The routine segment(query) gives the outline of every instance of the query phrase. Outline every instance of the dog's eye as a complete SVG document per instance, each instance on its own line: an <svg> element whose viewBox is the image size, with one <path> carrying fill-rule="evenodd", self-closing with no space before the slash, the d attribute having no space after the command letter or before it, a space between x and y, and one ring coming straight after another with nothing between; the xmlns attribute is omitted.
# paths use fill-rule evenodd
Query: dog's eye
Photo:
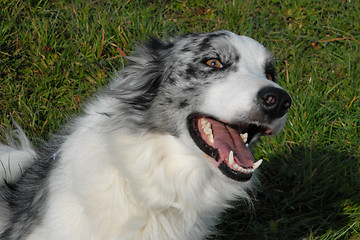
<svg viewBox="0 0 360 240"><path fill-rule="evenodd" d="M277 81L277 78L276 71L271 61L267 61L265 64L265 77L269 80L275 82Z"/></svg>
<svg viewBox="0 0 360 240"><path fill-rule="evenodd" d="M271 74L267 73L266 76L268 80L273 81L274 80Z"/></svg>
<svg viewBox="0 0 360 240"><path fill-rule="evenodd" d="M221 62L219 60L215 59L211 59L209 60L208 60L204 63L207 63L205 64L213 68L223 68L223 66Z"/></svg>

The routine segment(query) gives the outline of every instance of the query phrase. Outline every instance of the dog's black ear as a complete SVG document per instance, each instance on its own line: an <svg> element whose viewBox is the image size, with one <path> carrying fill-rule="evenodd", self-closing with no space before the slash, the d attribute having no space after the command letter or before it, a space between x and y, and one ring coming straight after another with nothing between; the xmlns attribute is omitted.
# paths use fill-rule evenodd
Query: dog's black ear
<svg viewBox="0 0 360 240"><path fill-rule="evenodd" d="M121 102L127 104L131 109L143 111L149 109L154 98L157 94L162 81L168 76L169 68L166 63L166 59L171 55L171 51L174 43L162 41L152 36L135 50L128 58L129 64L115 75L115 82L111 90L113 96L121 100Z"/></svg>
<svg viewBox="0 0 360 240"><path fill-rule="evenodd" d="M171 42L165 42L153 36L149 37L149 40L144 43L144 47L150 50L152 54L153 57L162 57L161 55L163 54L173 47L174 44Z"/></svg>

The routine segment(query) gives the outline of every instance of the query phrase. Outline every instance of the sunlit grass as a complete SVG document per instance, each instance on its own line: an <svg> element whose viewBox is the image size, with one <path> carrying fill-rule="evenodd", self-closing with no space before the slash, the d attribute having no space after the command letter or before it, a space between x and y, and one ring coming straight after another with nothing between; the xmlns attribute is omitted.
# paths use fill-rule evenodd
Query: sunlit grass
<svg viewBox="0 0 360 240"><path fill-rule="evenodd" d="M151 35L165 38L177 34L225 29L253 37L276 54L279 77L279 83L290 92L294 103L289 114L289 120L283 133L274 138L266 139L255 149L256 157L265 159L260 175L261 189L253 195L255 208L249 210L239 202L240 207L227 211L213 239L359 239L360 205L360 167L359 126L360 118L359 99L360 83L359 79L360 65L360 1L279 1L275 0L247 1L78 1L71 3L67 1L15 1L5 0L0 3L0 117L2 127L11 126L11 117L22 126L32 139L45 138L55 132L74 114L78 113L83 103L100 87L107 83L114 70L119 69L126 63L124 56L129 54L136 43Z"/></svg>

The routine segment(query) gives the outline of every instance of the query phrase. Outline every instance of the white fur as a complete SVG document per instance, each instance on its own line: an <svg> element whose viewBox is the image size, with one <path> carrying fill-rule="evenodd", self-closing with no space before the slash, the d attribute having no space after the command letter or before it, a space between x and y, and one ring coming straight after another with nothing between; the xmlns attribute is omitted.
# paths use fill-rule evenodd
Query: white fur
<svg viewBox="0 0 360 240"><path fill-rule="evenodd" d="M195 155L176 138L170 135L146 134L139 136L134 136L122 129L117 131L104 133L97 130L103 123L103 116L90 112L88 116L78 121L75 132L66 141L57 156L63 160L50 177L50 206L41 225L29 236L29 240L54 239L114 239L118 240L133 239L199 239L209 232L209 226L213 226L219 213L226 205L228 200L234 200L236 196L248 197L245 191L252 183L241 183L230 180L212 170L212 165L205 160L202 155Z"/></svg>

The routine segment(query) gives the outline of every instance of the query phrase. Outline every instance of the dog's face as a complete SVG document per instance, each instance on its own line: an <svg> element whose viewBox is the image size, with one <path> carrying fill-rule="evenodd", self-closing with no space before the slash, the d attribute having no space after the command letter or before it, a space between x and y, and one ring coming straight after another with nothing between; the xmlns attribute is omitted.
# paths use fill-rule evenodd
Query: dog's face
<svg viewBox="0 0 360 240"><path fill-rule="evenodd" d="M212 33L185 35L171 40L165 43L154 39L145 47L137 51L130 59L137 63L133 67L141 64L145 70L143 76L150 75L151 80L137 87L143 93L130 101L131 105L137 109L138 115L147 116L137 122L149 130L168 133L180 138L194 151L201 152L205 159L210 161L222 174L236 181L246 181L250 179L254 170L258 167L261 162L254 163L254 158L248 147L262 135L271 135L279 133L285 122L287 113L292 101L289 96L276 82L276 75L271 53L253 39L226 31Z"/></svg>

